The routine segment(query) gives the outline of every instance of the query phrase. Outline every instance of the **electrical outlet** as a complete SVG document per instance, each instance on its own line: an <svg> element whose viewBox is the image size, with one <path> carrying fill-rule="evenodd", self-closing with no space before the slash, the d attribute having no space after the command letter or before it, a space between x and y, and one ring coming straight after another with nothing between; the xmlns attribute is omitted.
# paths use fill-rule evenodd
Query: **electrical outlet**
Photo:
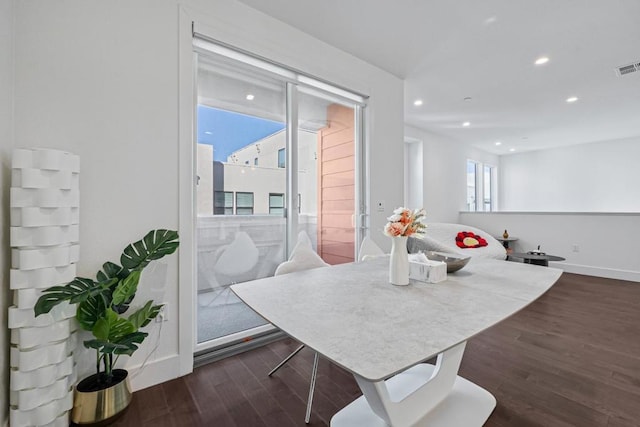
<svg viewBox="0 0 640 427"><path fill-rule="evenodd" d="M165 322L169 320L168 315L169 311L168 310L168 303L165 302L159 312L155 319L157 323Z"/></svg>
<svg viewBox="0 0 640 427"><path fill-rule="evenodd" d="M575 252L579 252L579 245L577 244L573 244L572 247L572 251Z"/></svg>

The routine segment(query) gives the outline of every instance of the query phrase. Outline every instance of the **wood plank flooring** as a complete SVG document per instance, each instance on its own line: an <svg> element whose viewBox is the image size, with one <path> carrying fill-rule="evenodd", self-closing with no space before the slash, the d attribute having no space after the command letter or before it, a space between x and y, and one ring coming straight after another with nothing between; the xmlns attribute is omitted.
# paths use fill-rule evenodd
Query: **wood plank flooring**
<svg viewBox="0 0 640 427"><path fill-rule="evenodd" d="M460 370L461 375L490 391L498 401L497 407L485 425L489 427L530 427L536 426L623 427L640 426L640 283L620 281L565 273L551 290L524 310L469 341ZM158 426L273 427L304 426L305 405L313 356L309 349L304 350L270 379L265 374L298 345L294 340L285 339L255 350L198 368L190 375L136 392L132 404L115 426ZM329 426L332 415L361 394L351 375L321 358L310 426Z"/></svg>

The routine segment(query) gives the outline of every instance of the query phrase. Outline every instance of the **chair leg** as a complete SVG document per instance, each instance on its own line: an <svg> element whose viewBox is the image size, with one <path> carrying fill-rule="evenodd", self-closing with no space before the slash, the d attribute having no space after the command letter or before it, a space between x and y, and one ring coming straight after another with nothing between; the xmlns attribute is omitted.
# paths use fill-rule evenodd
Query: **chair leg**
<svg viewBox="0 0 640 427"><path fill-rule="evenodd" d="M311 379L308 399L305 418L305 423L308 424L310 420L311 410L316 380L318 367L319 355L316 351L314 355L314 360Z"/></svg>
<svg viewBox="0 0 640 427"><path fill-rule="evenodd" d="M285 364L293 357L305 347L305 346L306 345L302 344L281 362L273 369L268 373L268 376L272 376L277 370Z"/></svg>
<svg viewBox="0 0 640 427"><path fill-rule="evenodd" d="M315 352L309 391L308 399L306 409L305 419L305 423L308 424L310 419L313 397L317 375L319 356L318 352ZM305 347L304 343L302 344L267 374L271 376L280 368Z"/></svg>

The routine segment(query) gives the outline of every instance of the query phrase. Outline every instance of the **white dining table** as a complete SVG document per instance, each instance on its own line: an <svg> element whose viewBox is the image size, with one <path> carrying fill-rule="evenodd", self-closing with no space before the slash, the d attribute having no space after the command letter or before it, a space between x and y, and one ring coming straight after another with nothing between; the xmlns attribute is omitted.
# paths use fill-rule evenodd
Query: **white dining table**
<svg viewBox="0 0 640 427"><path fill-rule="evenodd" d="M359 263L352 263L314 269L232 285L233 292L257 313L287 334L353 374L364 395L335 414L331 421L332 427L391 426L470 427L483 425L495 407L497 401L489 392L457 375L467 341L475 335L516 313L546 292L560 278L561 270L533 265L498 260L473 258L462 270L449 274L446 281L434 284L413 281L407 286L394 286L388 282L388 258L382 257ZM423 362L435 356L437 360L435 365Z"/></svg>

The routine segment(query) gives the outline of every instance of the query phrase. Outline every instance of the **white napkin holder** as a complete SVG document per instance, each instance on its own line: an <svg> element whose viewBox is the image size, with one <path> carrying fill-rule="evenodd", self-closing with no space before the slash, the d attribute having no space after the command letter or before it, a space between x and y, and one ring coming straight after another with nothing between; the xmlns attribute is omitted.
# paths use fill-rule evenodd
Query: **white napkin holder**
<svg viewBox="0 0 640 427"><path fill-rule="evenodd" d="M429 260L423 253L409 254L409 279L427 283L436 283L441 282L447 279L447 266L445 262Z"/></svg>

